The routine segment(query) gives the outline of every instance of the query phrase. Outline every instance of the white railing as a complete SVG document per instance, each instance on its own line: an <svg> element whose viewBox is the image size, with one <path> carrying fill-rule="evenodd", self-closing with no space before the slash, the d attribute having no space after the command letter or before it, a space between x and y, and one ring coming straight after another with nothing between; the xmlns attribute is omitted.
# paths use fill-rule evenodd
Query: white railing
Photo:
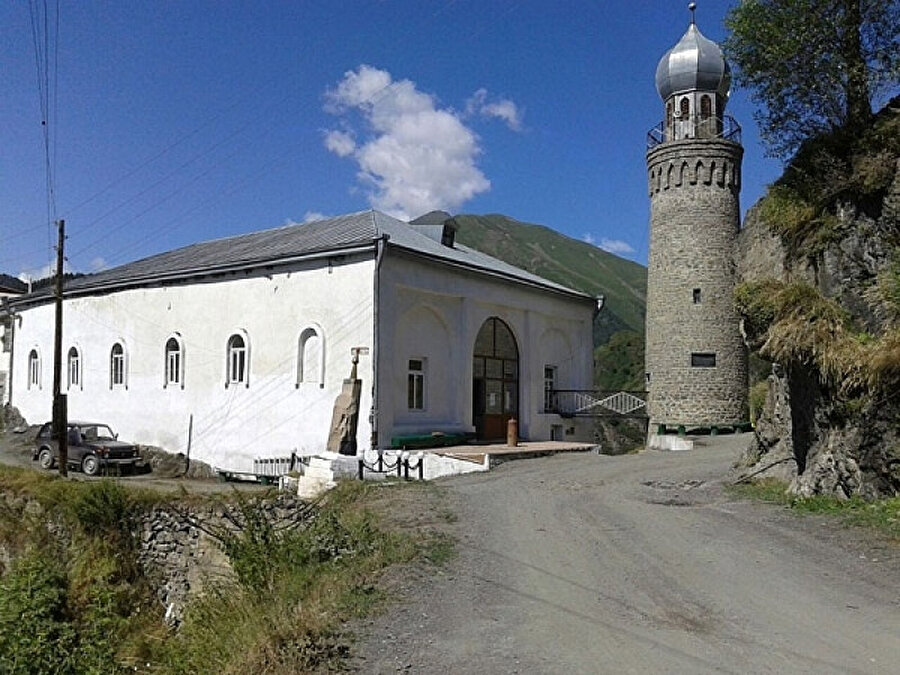
<svg viewBox="0 0 900 675"><path fill-rule="evenodd" d="M607 416L646 417L646 392L628 391L609 392L604 391L553 390L552 395L553 408L545 412L554 412L564 417L579 416Z"/></svg>
<svg viewBox="0 0 900 675"><path fill-rule="evenodd" d="M718 138L731 141L740 144L742 130L740 124L728 114L721 118L698 115L673 118L668 126L664 120L649 130L647 134L647 146L648 150L664 143L679 140L690 140L700 138Z"/></svg>

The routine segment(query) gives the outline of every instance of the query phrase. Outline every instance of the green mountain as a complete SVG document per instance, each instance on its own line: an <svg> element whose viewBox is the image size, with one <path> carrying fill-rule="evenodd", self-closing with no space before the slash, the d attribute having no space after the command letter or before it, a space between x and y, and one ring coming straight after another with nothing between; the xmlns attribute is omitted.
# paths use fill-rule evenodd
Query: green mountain
<svg viewBox="0 0 900 675"><path fill-rule="evenodd" d="M545 226L521 222L500 214L482 215L458 215L453 218L459 226L456 238L459 242L570 288L594 295L605 295L604 309L597 315L594 327L595 346L607 343L614 334L624 330L632 331L643 336L646 301L647 269L641 265L606 252L590 244L567 237Z"/></svg>

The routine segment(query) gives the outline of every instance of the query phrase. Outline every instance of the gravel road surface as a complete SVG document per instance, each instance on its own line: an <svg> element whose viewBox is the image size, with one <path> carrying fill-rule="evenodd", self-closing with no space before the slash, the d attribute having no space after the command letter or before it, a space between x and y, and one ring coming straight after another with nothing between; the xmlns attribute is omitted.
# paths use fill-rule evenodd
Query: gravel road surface
<svg viewBox="0 0 900 675"><path fill-rule="evenodd" d="M406 600L361 628L355 669L372 673L900 673L900 548L869 533L850 530L818 517L799 516L782 507L738 500L722 490L728 471L750 436L712 437L690 452L642 454L618 457L572 454L506 463L492 472L443 480L449 506L459 515L452 528L458 540L458 556L440 571L412 573L403 586Z"/></svg>

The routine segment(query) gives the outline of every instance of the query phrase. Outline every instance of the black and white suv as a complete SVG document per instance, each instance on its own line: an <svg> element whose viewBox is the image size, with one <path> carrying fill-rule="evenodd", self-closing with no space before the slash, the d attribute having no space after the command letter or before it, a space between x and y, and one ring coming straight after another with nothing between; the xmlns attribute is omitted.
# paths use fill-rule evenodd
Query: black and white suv
<svg viewBox="0 0 900 675"><path fill-rule="evenodd" d="M74 468L80 468L85 474L93 476L98 474L102 468L117 465L131 468L141 460L137 447L133 444L118 441L117 436L108 425L100 423L76 422L69 421L68 426L68 436L67 465ZM58 463L58 443L52 437L52 425L49 421L43 425L36 436L32 459L38 461L40 466L45 469L52 469Z"/></svg>

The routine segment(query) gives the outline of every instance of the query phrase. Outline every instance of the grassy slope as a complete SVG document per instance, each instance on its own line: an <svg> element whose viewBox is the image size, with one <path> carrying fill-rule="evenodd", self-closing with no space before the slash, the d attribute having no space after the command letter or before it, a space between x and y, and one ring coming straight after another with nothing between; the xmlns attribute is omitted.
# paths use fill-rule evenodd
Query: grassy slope
<svg viewBox="0 0 900 675"><path fill-rule="evenodd" d="M627 329L643 334L646 299L646 268L638 264L618 257L587 243L572 239L544 226L521 222L500 214L483 215L459 215L454 218L459 225L457 240L464 244L568 287L594 295L603 294L606 298L606 304L595 325L595 344L605 344L613 333Z"/></svg>

